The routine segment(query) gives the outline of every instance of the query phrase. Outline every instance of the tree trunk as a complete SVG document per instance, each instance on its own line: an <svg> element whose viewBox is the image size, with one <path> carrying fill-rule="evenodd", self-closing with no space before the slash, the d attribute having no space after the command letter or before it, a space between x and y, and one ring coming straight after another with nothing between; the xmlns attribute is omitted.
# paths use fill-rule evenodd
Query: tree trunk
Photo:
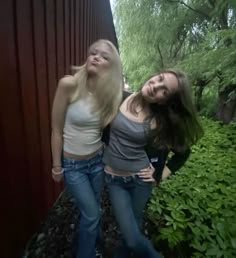
<svg viewBox="0 0 236 258"><path fill-rule="evenodd" d="M201 103L202 97L204 86L200 86L198 85L196 86L195 95L195 102L196 110L199 112L201 109Z"/></svg>
<svg viewBox="0 0 236 258"><path fill-rule="evenodd" d="M203 92L203 91L205 87L211 80L212 79L208 79L208 80L204 78L197 78L195 84L195 100L196 110L199 112L201 109L201 103Z"/></svg>
<svg viewBox="0 0 236 258"><path fill-rule="evenodd" d="M223 90L224 91L219 92L219 100L218 109L216 115L217 119L221 121L226 124L230 123L234 117L234 115L236 111L236 98L234 97L230 99L229 98L229 93L232 92L233 89L236 88L236 85L231 85L227 87Z"/></svg>

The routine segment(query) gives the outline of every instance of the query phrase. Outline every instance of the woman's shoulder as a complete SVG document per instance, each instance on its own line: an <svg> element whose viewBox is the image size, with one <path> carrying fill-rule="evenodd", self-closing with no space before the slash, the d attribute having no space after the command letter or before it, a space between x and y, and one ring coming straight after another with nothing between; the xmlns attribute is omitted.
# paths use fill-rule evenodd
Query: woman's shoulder
<svg viewBox="0 0 236 258"><path fill-rule="evenodd" d="M67 90L74 89L76 86L76 80L74 76L70 75L66 75L60 79L58 85L59 87L65 89L63 90Z"/></svg>

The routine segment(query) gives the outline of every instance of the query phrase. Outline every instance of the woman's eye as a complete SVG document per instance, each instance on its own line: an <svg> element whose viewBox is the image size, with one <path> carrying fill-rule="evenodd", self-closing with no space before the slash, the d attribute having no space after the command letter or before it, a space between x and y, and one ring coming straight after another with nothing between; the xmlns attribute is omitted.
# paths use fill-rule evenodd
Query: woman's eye
<svg viewBox="0 0 236 258"><path fill-rule="evenodd" d="M104 56L102 57L106 60L109 60L109 57L108 56Z"/></svg>

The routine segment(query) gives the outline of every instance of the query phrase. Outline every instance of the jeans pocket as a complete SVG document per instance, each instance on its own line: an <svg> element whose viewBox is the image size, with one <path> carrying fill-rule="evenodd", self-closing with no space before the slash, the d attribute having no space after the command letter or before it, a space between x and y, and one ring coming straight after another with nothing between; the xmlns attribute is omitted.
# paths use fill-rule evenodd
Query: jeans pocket
<svg viewBox="0 0 236 258"><path fill-rule="evenodd" d="M71 166L67 167L65 167L64 170L64 177L65 183L70 185L77 184L78 181L80 177L80 173L73 168L73 166L69 167Z"/></svg>
<svg viewBox="0 0 236 258"><path fill-rule="evenodd" d="M137 185L145 186L149 186L152 187L153 183L154 182L146 182L142 180L139 176L135 176L137 177L135 179L137 180L135 180Z"/></svg>
<svg viewBox="0 0 236 258"><path fill-rule="evenodd" d="M75 166L74 162L73 161L73 160L68 159L64 158L63 160L63 164L64 172L66 173L70 171L74 170Z"/></svg>

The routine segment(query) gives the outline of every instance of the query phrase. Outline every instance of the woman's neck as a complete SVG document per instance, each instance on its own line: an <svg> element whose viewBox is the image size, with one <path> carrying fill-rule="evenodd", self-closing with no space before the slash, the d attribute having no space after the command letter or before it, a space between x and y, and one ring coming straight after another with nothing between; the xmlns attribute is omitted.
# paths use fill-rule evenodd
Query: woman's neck
<svg viewBox="0 0 236 258"><path fill-rule="evenodd" d="M138 99L137 106L137 107L141 108L139 109L143 111L141 112L148 113L149 115L150 107L149 109L149 104L146 102L141 94L142 93L139 93L140 95Z"/></svg>
<svg viewBox="0 0 236 258"><path fill-rule="evenodd" d="M89 76L87 80L87 87L89 92L93 92L94 91L94 87L96 87L97 79L97 77L93 76Z"/></svg>
<svg viewBox="0 0 236 258"><path fill-rule="evenodd" d="M150 113L150 108L148 103L146 103L142 96L140 92L136 93L133 93L133 97L131 94L132 97L130 98L136 98L134 103L134 107L133 111L136 112L133 114L137 116L140 112L143 113L143 114L148 116ZM129 102L128 106L130 104ZM132 100L131 101L132 103Z"/></svg>

